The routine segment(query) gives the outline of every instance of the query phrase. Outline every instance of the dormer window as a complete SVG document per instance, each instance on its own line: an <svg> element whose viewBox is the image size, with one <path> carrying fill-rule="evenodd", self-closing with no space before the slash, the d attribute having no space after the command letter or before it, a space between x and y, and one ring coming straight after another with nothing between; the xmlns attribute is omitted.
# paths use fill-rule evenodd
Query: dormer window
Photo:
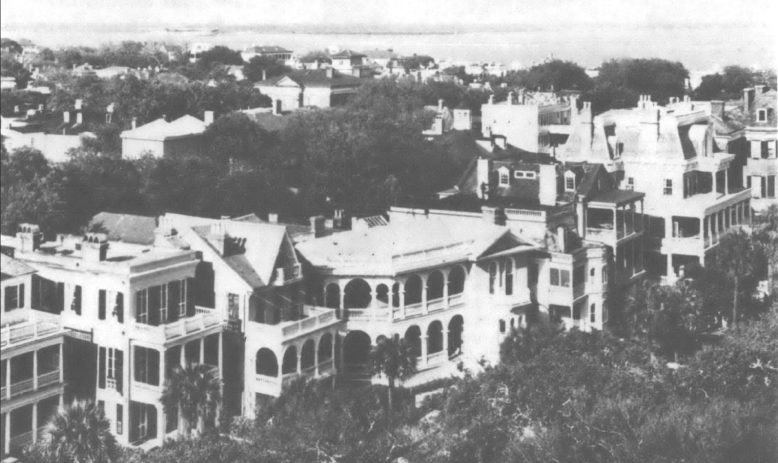
<svg viewBox="0 0 778 463"><path fill-rule="evenodd" d="M501 167L498 171L499 177L499 186L504 187L510 186L510 171L509 169L505 167Z"/></svg>
<svg viewBox="0 0 778 463"><path fill-rule="evenodd" d="M569 171L565 173L565 191L575 191L576 187L576 182L575 175L573 172Z"/></svg>
<svg viewBox="0 0 778 463"><path fill-rule="evenodd" d="M627 180L626 189L630 190L634 190L634 177L628 177Z"/></svg>
<svg viewBox="0 0 778 463"><path fill-rule="evenodd" d="M757 112L757 121L760 122L767 122L767 109L759 109Z"/></svg>

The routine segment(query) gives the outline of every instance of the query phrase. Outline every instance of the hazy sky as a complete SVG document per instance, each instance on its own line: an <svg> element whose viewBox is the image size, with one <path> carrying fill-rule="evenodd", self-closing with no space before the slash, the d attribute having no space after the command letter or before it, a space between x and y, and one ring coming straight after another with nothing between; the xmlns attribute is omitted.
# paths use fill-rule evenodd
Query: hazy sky
<svg viewBox="0 0 778 463"><path fill-rule="evenodd" d="M751 22L763 24L774 20L778 11L776 0L487 0L244 0L0 0L0 22L3 26L18 27L27 24L119 24L136 22L147 24L320 24L328 25L353 24L375 24L384 26L426 24L523 24L552 25L559 22L616 22L622 24L670 23L675 24ZM723 29L712 33L727 34Z"/></svg>

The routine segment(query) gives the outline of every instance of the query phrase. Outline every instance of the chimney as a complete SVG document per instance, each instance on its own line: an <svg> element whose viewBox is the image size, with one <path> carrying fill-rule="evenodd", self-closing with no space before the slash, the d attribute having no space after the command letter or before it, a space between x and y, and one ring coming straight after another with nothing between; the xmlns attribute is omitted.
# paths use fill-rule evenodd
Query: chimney
<svg viewBox="0 0 778 463"><path fill-rule="evenodd" d="M225 256L227 249L227 236L224 215L221 220L212 222L210 228L208 235L207 234L206 239L217 251L221 256Z"/></svg>
<svg viewBox="0 0 778 463"><path fill-rule="evenodd" d="M63 114L63 121L65 124L69 124L70 122L70 112L68 111L64 111Z"/></svg>
<svg viewBox="0 0 778 463"><path fill-rule="evenodd" d="M81 254L82 260L90 262L98 262L105 261L107 256L107 251L109 246L106 233L87 233L83 238L81 245Z"/></svg>
<svg viewBox="0 0 778 463"><path fill-rule="evenodd" d="M206 126L210 126L214 121L214 112L212 111L205 111L204 114L204 122Z"/></svg>
<svg viewBox="0 0 778 463"><path fill-rule="evenodd" d="M334 211L334 215L333 224L335 228L344 228L345 224L344 220L345 218L345 211L342 209L335 209Z"/></svg>
<svg viewBox="0 0 778 463"><path fill-rule="evenodd" d="M276 213L269 213L268 216L268 222L273 223L278 223L279 219L279 215Z"/></svg>
<svg viewBox="0 0 778 463"><path fill-rule="evenodd" d="M137 128L137 117L132 117L132 119L131 126L133 130Z"/></svg>
<svg viewBox="0 0 778 463"><path fill-rule="evenodd" d="M43 241L43 236L38 225L32 224L24 223L19 225L18 230L16 235L20 244L20 252L32 252L37 251L40 247L40 245Z"/></svg>
<svg viewBox="0 0 778 463"><path fill-rule="evenodd" d="M747 88L743 90L744 94L744 105L743 110L746 112L750 111L752 103L753 103L754 99L755 89L753 88Z"/></svg>
<svg viewBox="0 0 778 463"><path fill-rule="evenodd" d="M691 99L689 95L685 95L684 98L684 103L690 103L691 101Z"/></svg>
<svg viewBox="0 0 778 463"><path fill-rule="evenodd" d="M549 206L553 206L556 204L557 192L557 171L556 166L541 164L539 174L539 201L541 205Z"/></svg>
<svg viewBox="0 0 778 463"><path fill-rule="evenodd" d="M494 103L494 96L492 93L489 97L488 103L489 105L493 105Z"/></svg>
<svg viewBox="0 0 778 463"><path fill-rule="evenodd" d="M39 105L38 106L38 111L42 112L44 110L44 106L45 105L41 104Z"/></svg>
<svg viewBox="0 0 778 463"><path fill-rule="evenodd" d="M322 216L314 216L310 218L311 231L316 239L324 235L325 227L325 218Z"/></svg>
<svg viewBox="0 0 778 463"><path fill-rule="evenodd" d="M567 251L566 242L566 237L567 231L563 226L562 228L561 226L557 228L557 244L560 251L561 252L565 252Z"/></svg>
<svg viewBox="0 0 778 463"><path fill-rule="evenodd" d="M334 220L332 219L325 219L324 224L325 229L333 229L334 227Z"/></svg>
<svg viewBox="0 0 778 463"><path fill-rule="evenodd" d="M78 110L82 109L82 105L83 103L82 99L76 99L75 102L75 109Z"/></svg>
<svg viewBox="0 0 778 463"><path fill-rule="evenodd" d="M162 120L166 122L168 122L167 117L166 113L165 115L164 113L161 117Z"/></svg>
<svg viewBox="0 0 778 463"><path fill-rule="evenodd" d="M439 99L438 102L438 112L442 112L443 110L444 105L444 101L443 99Z"/></svg>
<svg viewBox="0 0 778 463"><path fill-rule="evenodd" d="M639 143L646 148L648 153L655 153L656 151L660 129L660 111L657 109L652 109L647 116L640 121L640 128Z"/></svg>
<svg viewBox="0 0 778 463"><path fill-rule="evenodd" d="M262 80L265 81L267 80L267 74L265 69L263 69L262 72Z"/></svg>
<svg viewBox="0 0 778 463"><path fill-rule="evenodd" d="M326 77L330 79L334 78L334 69L332 68L328 68L326 71Z"/></svg>
<svg viewBox="0 0 778 463"><path fill-rule="evenodd" d="M725 102L721 100L711 100L711 115L718 117L722 120L724 120L725 112Z"/></svg>
<svg viewBox="0 0 778 463"><path fill-rule="evenodd" d="M78 112L77 114L77 118L76 123L78 125L83 124L83 114L82 112Z"/></svg>
<svg viewBox="0 0 778 463"><path fill-rule="evenodd" d="M484 192L481 185L489 186L489 177L491 170L492 166L492 162L490 159L482 158L482 157L477 160L477 178L476 193L479 198L484 199Z"/></svg>
<svg viewBox="0 0 778 463"><path fill-rule="evenodd" d="M14 114L18 114L20 112L20 108L17 104L15 107L14 105Z"/></svg>

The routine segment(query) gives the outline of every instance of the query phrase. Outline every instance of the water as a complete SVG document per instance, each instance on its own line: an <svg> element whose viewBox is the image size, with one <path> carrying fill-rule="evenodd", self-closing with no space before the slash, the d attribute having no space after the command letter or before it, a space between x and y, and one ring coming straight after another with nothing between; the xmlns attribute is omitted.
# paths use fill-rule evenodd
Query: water
<svg viewBox="0 0 778 463"><path fill-rule="evenodd" d="M596 67L605 60L622 57L639 58L662 58L682 62L689 70L716 70L731 64L764 68L773 67L777 58L775 29L763 25L665 26L660 27L601 25L565 25L524 28L514 30L392 34L384 33L334 33L281 31L258 27L220 27L221 32L214 36L205 36L194 33L169 33L162 27L132 26L38 26L21 29L4 28L3 37L28 38L40 45L51 47L71 45L98 46L102 44L127 40L184 44L197 42L206 42L238 49L254 44L277 45L299 52L336 45L358 51L393 48L399 54L427 54L439 59L451 59L468 61L513 63L527 66L552 54L556 58L574 61L585 67Z"/></svg>

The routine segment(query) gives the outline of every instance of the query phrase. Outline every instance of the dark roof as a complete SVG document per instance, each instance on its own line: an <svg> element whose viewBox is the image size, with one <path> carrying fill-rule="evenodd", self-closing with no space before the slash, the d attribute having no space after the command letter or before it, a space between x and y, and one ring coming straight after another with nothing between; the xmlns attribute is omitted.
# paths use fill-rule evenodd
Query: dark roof
<svg viewBox="0 0 778 463"><path fill-rule="evenodd" d="M292 53L292 51L286 49L279 46L256 46L249 48L249 50L258 53Z"/></svg>
<svg viewBox="0 0 778 463"><path fill-rule="evenodd" d="M8 256L4 254L0 254L0 279L3 281L9 279L37 272L36 270L22 262Z"/></svg>
<svg viewBox="0 0 778 463"><path fill-rule="evenodd" d="M362 85L366 79L356 77L341 73L337 71L333 71L333 78L327 77L327 70L298 70L288 74L283 75L256 83L255 86L260 87L270 87L274 86L283 79L288 78L292 80L302 87L336 88L339 87L357 87Z"/></svg>
<svg viewBox="0 0 778 463"><path fill-rule="evenodd" d="M605 192L601 192L590 198L590 202L594 202L619 205L632 202L645 196L644 193L626 190L621 190L615 189Z"/></svg>
<svg viewBox="0 0 778 463"><path fill-rule="evenodd" d="M358 58L362 58L367 56L364 54L352 51L353 50L343 50L337 53L330 55L331 58L335 59Z"/></svg>
<svg viewBox="0 0 778 463"><path fill-rule="evenodd" d="M221 258L234 271L249 285L253 288L257 288L263 286L264 284L261 278L257 273L252 265L244 254L239 254Z"/></svg>
<svg viewBox="0 0 778 463"><path fill-rule="evenodd" d="M89 227L98 225L102 227L108 235L108 239L112 241L119 241L136 244L149 245L154 243L154 231L156 228L156 221L155 217L150 217L126 214L118 214L102 212L94 216L89 223Z"/></svg>

